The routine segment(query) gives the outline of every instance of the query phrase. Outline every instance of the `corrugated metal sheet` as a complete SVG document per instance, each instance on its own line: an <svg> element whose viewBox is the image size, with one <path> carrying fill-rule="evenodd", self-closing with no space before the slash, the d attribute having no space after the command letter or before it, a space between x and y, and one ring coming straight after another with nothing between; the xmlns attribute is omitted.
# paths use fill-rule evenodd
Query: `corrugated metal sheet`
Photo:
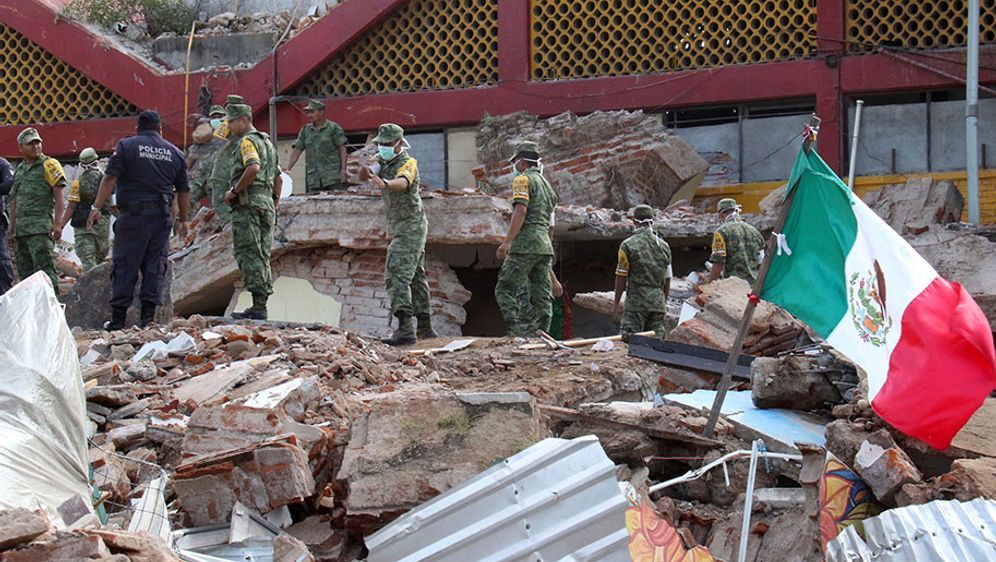
<svg viewBox="0 0 996 562"><path fill-rule="evenodd" d="M625 510L628 503L617 482L615 468L593 435L570 440L547 439L500 463L444 494L420 506L365 540L369 551L368 562L414 562L431 560L435 562L523 562L584 561L631 562L626 547L629 537L625 527Z"/></svg>
<svg viewBox="0 0 996 562"><path fill-rule="evenodd" d="M936 501L925 504L889 510L864 522L865 539L861 538L852 525L827 545L826 562L940 562L996 560L996 501L976 499L969 502L949 501Z"/></svg>

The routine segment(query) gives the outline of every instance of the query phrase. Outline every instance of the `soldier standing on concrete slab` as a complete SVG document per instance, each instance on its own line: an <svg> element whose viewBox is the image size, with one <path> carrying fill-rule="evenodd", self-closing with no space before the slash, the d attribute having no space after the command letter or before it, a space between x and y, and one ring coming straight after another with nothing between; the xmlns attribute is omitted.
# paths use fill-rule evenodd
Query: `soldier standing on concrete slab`
<svg viewBox="0 0 996 562"><path fill-rule="evenodd" d="M624 341L628 342L630 334L653 330L658 338L664 338L666 322L666 305L672 275L670 247L653 231L654 209L646 204L635 207L632 219L637 228L637 232L623 241L619 248L615 282L614 317L620 321L620 332ZM626 300L620 315L620 299L625 290Z"/></svg>
<svg viewBox="0 0 996 562"><path fill-rule="evenodd" d="M306 169L306 189L308 193L333 190L342 188L342 182L347 176L347 139L341 126L325 118L325 104L313 99L304 110L311 122L303 127L294 143L288 166L284 171L289 173L303 152L307 150Z"/></svg>
<svg viewBox="0 0 996 562"><path fill-rule="evenodd" d="M58 160L45 156L42 151L42 139L35 128L27 128L20 133L17 138L21 154L24 158L15 171L11 192L12 198L10 206L10 229L13 235L18 272L22 280L38 271L44 271L49 277L57 295L59 291L59 279L55 267L54 244L61 239L61 231L56 220L62 216L64 205L63 189L66 185L66 178L62 167Z"/></svg>
<svg viewBox="0 0 996 562"><path fill-rule="evenodd" d="M9 246L8 232L9 222L7 217L5 200L13 185L13 170L11 164L5 159L0 156L0 295L2 295L12 287L14 282L14 271Z"/></svg>
<svg viewBox="0 0 996 562"><path fill-rule="evenodd" d="M414 343L418 340L438 337L432 328L429 286L425 276L425 248L427 236L427 221L420 195L420 179L417 161L409 155L403 129L395 124L381 124L373 141L378 147L379 170L366 169L362 179L369 178L373 185L381 189L387 217L388 231L391 241L387 251L385 278L393 315L398 318L398 327L386 342L391 345L405 345ZM417 332L413 322L413 316L417 318Z"/></svg>
<svg viewBox="0 0 996 562"><path fill-rule="evenodd" d="M506 238L497 251L497 258L502 264L495 291L496 300L503 316L508 336L534 337L536 330L548 331L552 316L552 269L554 253L552 242L553 216L557 203L557 195L539 169L539 151L537 143L528 141L518 144L510 161L517 174L512 185L513 216ZM528 293L529 311L524 312L520 302L520 294Z"/></svg>
<svg viewBox="0 0 996 562"><path fill-rule="evenodd" d="M718 213L723 223L714 233L710 260L713 264L707 283L720 278L739 277L754 285L758 272L758 267L762 260L761 253L764 247L764 239L757 229L740 219L740 207L733 198L724 198L718 202Z"/></svg>
<svg viewBox="0 0 996 562"><path fill-rule="evenodd" d="M267 319L267 302L272 290L270 255L272 248L276 206L283 186L275 148L268 135L258 131L252 126L252 108L244 104L229 104L227 114L228 125L235 148L235 153L229 175L231 187L224 197L232 210L232 231L235 260L242 274L245 287L252 295L252 306L233 317L261 320Z"/></svg>
<svg viewBox="0 0 996 562"><path fill-rule="evenodd" d="M227 140L219 138L214 134L215 130L209 118L200 118L197 123L192 135L194 143L187 148L187 158L191 205L190 215L195 216L205 199L210 202L211 196L209 181L215 159L219 151L227 144Z"/></svg>
<svg viewBox="0 0 996 562"><path fill-rule="evenodd" d="M111 299L111 318L104 329L119 330L125 327L127 311L133 300L134 288L140 272L142 276L140 296L141 304L140 325L144 327L153 320L157 306L162 302L161 288L167 265L169 238L173 226L172 205L175 189L178 205L176 233L182 238L186 236L188 224L189 190L185 158L181 150L161 137L161 120L158 112L146 110L139 113L135 135L119 141L109 161L87 223L89 229L103 219L102 209L113 192L117 189L117 204L120 214L114 226L114 236Z"/></svg>
<svg viewBox="0 0 996 562"><path fill-rule="evenodd" d="M225 200L226 195L231 186L231 169L236 159L236 145L230 137L228 121L222 118L215 127L215 136L226 141L225 145L216 153L208 182L208 186L211 197L211 202L223 226L231 223L231 208ZM241 95L227 95L227 104L245 104ZM215 108L221 106L212 106L210 112L213 119L217 119Z"/></svg>
<svg viewBox="0 0 996 562"><path fill-rule="evenodd" d="M111 209L110 200L106 201L100 210L102 216L90 229L86 226L93 203L96 198L103 174L97 167L98 155L93 148L88 147L81 151L79 161L80 171L70 187L68 198L68 205L59 223L61 229L71 222L74 228L75 250L85 273L105 260L110 248L109 234Z"/></svg>

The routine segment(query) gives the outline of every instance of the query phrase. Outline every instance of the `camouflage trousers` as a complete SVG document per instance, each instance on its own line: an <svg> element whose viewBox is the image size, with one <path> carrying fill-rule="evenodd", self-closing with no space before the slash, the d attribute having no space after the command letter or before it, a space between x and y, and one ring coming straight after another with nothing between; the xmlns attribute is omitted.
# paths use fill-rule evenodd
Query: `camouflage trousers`
<svg viewBox="0 0 996 562"><path fill-rule="evenodd" d="M84 272L88 271L105 260L109 252L110 247L109 234L109 217L103 216L99 222L91 229L74 227L75 251L81 262Z"/></svg>
<svg viewBox="0 0 996 562"><path fill-rule="evenodd" d="M552 287L551 272L553 261L553 255L525 254L508 254L500 270L495 290L495 297L502 314L508 336L534 337L536 330L549 331L552 315ZM522 307L522 294L528 295L528 307Z"/></svg>
<svg viewBox="0 0 996 562"><path fill-rule="evenodd" d="M237 205L231 208L232 231L235 260L242 274L245 287L252 295L267 296L272 294L272 275L270 259L273 240L273 231L275 220L274 210L242 205Z"/></svg>
<svg viewBox="0 0 996 562"><path fill-rule="evenodd" d="M627 293L620 325L620 332L624 337L636 333L653 330L658 338L664 338L666 327L666 301L662 288L641 286L631 284L627 289Z"/></svg>
<svg viewBox="0 0 996 562"><path fill-rule="evenodd" d="M426 314L430 314L430 297L428 284L425 274L425 259L424 240L420 250L413 249L414 244L404 244L397 239L391 241L387 251L385 277L386 288L390 299L392 313L396 315L400 313L415 316Z"/></svg>
<svg viewBox="0 0 996 562"><path fill-rule="evenodd" d="M38 271L42 271L49 276L57 295L59 291L59 278L55 267L54 242L47 233L15 237L15 258L20 279L23 280Z"/></svg>
<svg viewBox="0 0 996 562"><path fill-rule="evenodd" d="M190 182L189 208L188 217L194 218L202 206L202 200L207 199L213 208L213 194L209 188L209 182L202 179Z"/></svg>

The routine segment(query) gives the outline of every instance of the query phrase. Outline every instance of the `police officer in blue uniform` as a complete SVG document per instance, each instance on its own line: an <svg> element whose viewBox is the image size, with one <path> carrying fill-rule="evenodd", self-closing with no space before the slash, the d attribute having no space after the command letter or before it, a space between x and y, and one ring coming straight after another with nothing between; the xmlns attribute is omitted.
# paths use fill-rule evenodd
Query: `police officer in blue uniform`
<svg viewBox="0 0 996 562"><path fill-rule="evenodd" d="M8 232L9 224L5 204L5 196L9 194L13 184L13 173L11 164L5 159L0 156L0 296L12 287L14 280L13 266L8 244Z"/></svg>
<svg viewBox="0 0 996 562"><path fill-rule="evenodd" d="M101 218L100 209L112 192L117 191L117 206L120 212L114 227L111 301L111 320L104 327L110 330L124 329L127 311L133 300L133 294L138 275L142 273L140 326L145 326L154 318L156 307L162 303L161 287L166 268L170 233L173 227L172 204L175 190L178 206L176 232L182 237L186 237L189 202L189 191L185 156L181 150L161 137L161 120L158 112L147 110L140 113L137 124L137 134L119 141L106 169L88 221L88 228Z"/></svg>

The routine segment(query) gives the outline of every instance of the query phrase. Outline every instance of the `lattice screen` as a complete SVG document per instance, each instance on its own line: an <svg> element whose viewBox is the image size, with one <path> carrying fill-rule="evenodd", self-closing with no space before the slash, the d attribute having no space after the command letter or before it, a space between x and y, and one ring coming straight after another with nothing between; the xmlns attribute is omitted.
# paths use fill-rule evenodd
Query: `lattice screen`
<svg viewBox="0 0 996 562"><path fill-rule="evenodd" d="M671 70L805 58L814 55L816 47L816 0L531 0L532 76L537 79L553 79L657 73Z"/></svg>
<svg viewBox="0 0 996 562"><path fill-rule="evenodd" d="M413 0L310 78L298 87L296 94L314 97L351 96L378 93L459 88L495 83L498 75L498 57L497 0Z"/></svg>
<svg viewBox="0 0 996 562"><path fill-rule="evenodd" d="M880 45L898 46L908 48L928 48L964 46L967 42L967 0L849 0L846 6L847 36L850 41L849 50L853 52L863 52L873 50ZM980 40L984 43L996 42L996 0L980 0L981 31Z"/></svg>
<svg viewBox="0 0 996 562"><path fill-rule="evenodd" d="M138 114L137 108L108 89L58 59L5 24L0 23L0 125L18 125L34 123L44 123L127 116Z"/></svg>

